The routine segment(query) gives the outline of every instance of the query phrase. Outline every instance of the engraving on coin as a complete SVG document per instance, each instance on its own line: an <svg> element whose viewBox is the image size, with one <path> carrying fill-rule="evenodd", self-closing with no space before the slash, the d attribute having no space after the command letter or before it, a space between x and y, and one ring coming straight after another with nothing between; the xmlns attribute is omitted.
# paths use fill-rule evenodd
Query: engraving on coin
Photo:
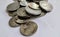
<svg viewBox="0 0 60 37"><path fill-rule="evenodd" d="M20 7L17 1L13 3L12 3L7 6L7 11L14 11L18 9Z"/></svg>
<svg viewBox="0 0 60 37"><path fill-rule="evenodd" d="M40 8L39 10L34 10L28 7L25 7L25 9L27 12L28 13L34 15L39 15L41 12Z"/></svg>
<svg viewBox="0 0 60 37"><path fill-rule="evenodd" d="M17 16L14 17L9 20L9 23L10 27L18 27L20 25L15 22L17 18Z"/></svg>
<svg viewBox="0 0 60 37"><path fill-rule="evenodd" d="M26 35L24 36L29 36L35 33L36 32L38 27L36 23L31 21L30 21L25 24L21 25L20 30L21 34Z"/></svg>
<svg viewBox="0 0 60 37"><path fill-rule="evenodd" d="M51 4L45 1L40 1L39 3L41 8L47 11L51 11L53 8Z"/></svg>
<svg viewBox="0 0 60 37"><path fill-rule="evenodd" d="M26 14L25 7L21 7L23 8L19 8L17 11L17 15L21 17L26 17L24 18L28 17L26 18L30 17L30 16Z"/></svg>

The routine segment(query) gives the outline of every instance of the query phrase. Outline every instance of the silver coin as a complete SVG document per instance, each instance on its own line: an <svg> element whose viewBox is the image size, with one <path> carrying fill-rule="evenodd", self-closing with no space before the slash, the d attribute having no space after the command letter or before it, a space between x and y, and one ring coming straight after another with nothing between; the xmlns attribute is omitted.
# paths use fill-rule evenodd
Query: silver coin
<svg viewBox="0 0 60 37"><path fill-rule="evenodd" d="M8 5L7 7L7 11L14 11L18 9L20 7L17 1L15 2L14 2Z"/></svg>
<svg viewBox="0 0 60 37"><path fill-rule="evenodd" d="M9 16L13 17L17 15L16 12L16 11L12 12L7 12Z"/></svg>
<svg viewBox="0 0 60 37"><path fill-rule="evenodd" d="M42 11L40 15L40 17L47 15L46 14L46 13Z"/></svg>
<svg viewBox="0 0 60 37"><path fill-rule="evenodd" d="M41 8L47 11L51 11L53 8L51 4L45 1L40 1L39 3Z"/></svg>
<svg viewBox="0 0 60 37"><path fill-rule="evenodd" d="M20 3L21 6L28 6L28 2L25 0L21 0Z"/></svg>
<svg viewBox="0 0 60 37"><path fill-rule="evenodd" d="M39 9L39 5L33 2L29 3L28 2L28 6L33 9Z"/></svg>
<svg viewBox="0 0 60 37"><path fill-rule="evenodd" d="M17 15L21 17L31 17L27 15L25 9L25 7L21 7L23 8L19 8L17 11Z"/></svg>
<svg viewBox="0 0 60 37"><path fill-rule="evenodd" d="M12 27L18 27L20 25L15 22L17 18L17 16L14 17L9 20L9 26Z"/></svg>
<svg viewBox="0 0 60 37"><path fill-rule="evenodd" d="M16 21L16 23L23 24L27 22L28 20L16 19L15 23Z"/></svg>
<svg viewBox="0 0 60 37"><path fill-rule="evenodd" d="M36 23L31 21L27 22L27 23L20 26L20 30L21 34L25 36L29 36L35 33L36 32L38 27Z"/></svg>
<svg viewBox="0 0 60 37"><path fill-rule="evenodd" d="M27 6L26 5L25 9L27 12L28 13L33 15L37 15L41 14L41 10L39 9L40 10L35 10L30 8Z"/></svg>

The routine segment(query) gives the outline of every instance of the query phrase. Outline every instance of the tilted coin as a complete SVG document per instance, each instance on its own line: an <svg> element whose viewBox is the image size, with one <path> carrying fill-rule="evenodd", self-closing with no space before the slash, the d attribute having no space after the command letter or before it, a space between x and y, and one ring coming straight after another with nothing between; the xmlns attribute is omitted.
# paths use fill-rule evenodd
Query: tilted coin
<svg viewBox="0 0 60 37"><path fill-rule="evenodd" d="M18 9L20 7L17 1L15 2L14 2L8 5L7 7L7 11L14 11Z"/></svg>
<svg viewBox="0 0 60 37"><path fill-rule="evenodd" d="M41 18L43 16L46 15L46 13L42 11L40 15Z"/></svg>
<svg viewBox="0 0 60 37"><path fill-rule="evenodd" d="M20 25L15 22L17 18L17 16L16 16L14 17L9 20L9 25L12 27L18 27Z"/></svg>
<svg viewBox="0 0 60 37"><path fill-rule="evenodd" d="M40 8L39 10L35 10L30 8L27 6L26 5L25 9L27 12L28 13L34 15L39 15L41 12Z"/></svg>
<svg viewBox="0 0 60 37"><path fill-rule="evenodd" d="M21 0L20 3L20 5L25 6L29 5L27 4L29 3L25 0Z"/></svg>
<svg viewBox="0 0 60 37"><path fill-rule="evenodd" d="M39 3L41 8L47 11L51 11L53 8L51 4L45 1L40 1Z"/></svg>
<svg viewBox="0 0 60 37"><path fill-rule="evenodd" d="M15 22L21 24L23 24L27 22L27 20L18 19L17 18Z"/></svg>
<svg viewBox="0 0 60 37"><path fill-rule="evenodd" d="M28 2L28 6L33 9L39 9L39 5L33 2L29 3Z"/></svg>
<svg viewBox="0 0 60 37"><path fill-rule="evenodd" d="M17 11L9 12L10 11L7 12L9 16L13 17L17 15L16 12Z"/></svg>
<svg viewBox="0 0 60 37"><path fill-rule="evenodd" d="M38 27L36 23L31 21L30 21L25 24L21 25L20 30L21 34L23 34L25 36L29 36L35 33L36 32Z"/></svg>
<svg viewBox="0 0 60 37"><path fill-rule="evenodd" d="M25 7L21 7L23 8L19 8L17 11L17 14L18 16L27 18L30 17L30 16L26 14Z"/></svg>

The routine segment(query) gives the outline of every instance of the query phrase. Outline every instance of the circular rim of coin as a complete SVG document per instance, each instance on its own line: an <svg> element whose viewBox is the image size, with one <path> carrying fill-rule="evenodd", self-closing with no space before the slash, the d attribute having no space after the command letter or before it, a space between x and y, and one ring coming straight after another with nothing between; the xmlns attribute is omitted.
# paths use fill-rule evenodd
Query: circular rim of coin
<svg viewBox="0 0 60 37"><path fill-rule="evenodd" d="M27 13L26 14L25 7L21 7L23 8L19 8L17 11L17 15L21 17L29 18L30 17Z"/></svg>
<svg viewBox="0 0 60 37"><path fill-rule="evenodd" d="M47 11L51 11L53 8L51 4L46 1L40 1L39 4L41 8Z"/></svg>
<svg viewBox="0 0 60 37"><path fill-rule="evenodd" d="M20 7L17 1L16 1L12 3L7 6L7 11L15 11Z"/></svg>
<svg viewBox="0 0 60 37"><path fill-rule="evenodd" d="M29 2L31 3L28 3L28 6L33 9L39 9L39 5L33 2Z"/></svg>
<svg viewBox="0 0 60 37"><path fill-rule="evenodd" d="M15 21L17 18L17 16L14 17L9 20L9 26L12 27L18 27L20 25L15 22Z"/></svg>
<svg viewBox="0 0 60 37"><path fill-rule="evenodd" d="M28 13L34 15L40 15L41 14L41 10L39 9L40 10L35 10L30 8L27 6L26 5L25 9L27 12Z"/></svg>
<svg viewBox="0 0 60 37"><path fill-rule="evenodd" d="M25 24L22 24L20 27L20 33L25 36L29 36L34 34L37 30L38 26L35 22L30 21ZM30 29L31 29L31 30L30 31ZM26 30L26 31L25 32L25 30ZM27 32L28 32L28 33L27 34Z"/></svg>

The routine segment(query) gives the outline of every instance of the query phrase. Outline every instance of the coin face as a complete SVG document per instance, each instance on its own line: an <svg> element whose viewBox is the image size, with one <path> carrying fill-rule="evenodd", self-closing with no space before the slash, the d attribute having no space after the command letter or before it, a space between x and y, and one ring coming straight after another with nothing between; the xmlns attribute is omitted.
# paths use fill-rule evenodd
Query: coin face
<svg viewBox="0 0 60 37"><path fill-rule="evenodd" d="M30 8L27 6L26 8L25 6L25 11L26 9L27 13L34 15L39 15L41 12L40 8L39 10L35 10Z"/></svg>
<svg viewBox="0 0 60 37"><path fill-rule="evenodd" d="M23 8L19 8L17 11L17 15L21 17L28 17L26 18L31 17L27 15L25 9L25 7L21 7Z"/></svg>
<svg viewBox="0 0 60 37"><path fill-rule="evenodd" d="M51 4L45 1L40 1L39 3L41 8L47 11L51 11L53 8Z"/></svg>
<svg viewBox="0 0 60 37"><path fill-rule="evenodd" d="M33 9L39 9L39 5L33 2L29 3L28 2L28 6Z"/></svg>
<svg viewBox="0 0 60 37"><path fill-rule="evenodd" d="M36 32L38 27L36 23L34 22L30 21L25 24L21 25L20 30L21 34L25 36L29 36L35 33Z"/></svg>
<svg viewBox="0 0 60 37"><path fill-rule="evenodd" d="M18 9L20 7L17 1L13 3L12 3L7 6L7 11L14 11Z"/></svg>
<svg viewBox="0 0 60 37"><path fill-rule="evenodd" d="M9 20L9 26L12 27L18 27L20 25L15 22L17 18L17 16L14 17Z"/></svg>

